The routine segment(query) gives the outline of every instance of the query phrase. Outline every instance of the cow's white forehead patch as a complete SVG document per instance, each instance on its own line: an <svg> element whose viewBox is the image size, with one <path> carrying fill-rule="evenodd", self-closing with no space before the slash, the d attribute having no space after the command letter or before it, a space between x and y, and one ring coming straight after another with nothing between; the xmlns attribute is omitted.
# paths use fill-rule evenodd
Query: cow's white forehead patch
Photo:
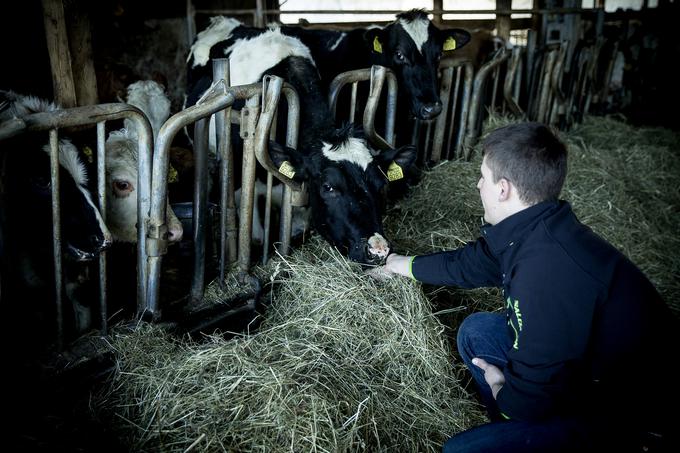
<svg viewBox="0 0 680 453"><path fill-rule="evenodd" d="M216 44L229 38L233 30L243 24L237 20L221 16L210 17L210 23L209 27L197 34L195 43L192 46L187 61L194 57L192 67L199 65L203 66L209 61L210 53L210 49Z"/></svg>
<svg viewBox="0 0 680 453"><path fill-rule="evenodd" d="M370 163L372 162L373 158L369 150L364 141L358 138L352 137L334 150L330 144L323 142L322 152L324 156L330 160L337 162L342 161L347 161L355 164L362 168L365 171Z"/></svg>
<svg viewBox="0 0 680 453"><path fill-rule="evenodd" d="M425 42L427 42L429 35L428 29L430 21L422 18L419 18L409 22L403 19L399 19L399 23L411 38L415 44L417 49L422 53L422 48Z"/></svg>
<svg viewBox="0 0 680 453"><path fill-rule="evenodd" d="M251 39L239 39L229 48L225 50L225 56L228 56L230 63L231 86L245 85L260 81L264 72L275 66L287 57L294 56L305 58L314 63L310 51L298 38L283 35L278 28L273 28Z"/></svg>

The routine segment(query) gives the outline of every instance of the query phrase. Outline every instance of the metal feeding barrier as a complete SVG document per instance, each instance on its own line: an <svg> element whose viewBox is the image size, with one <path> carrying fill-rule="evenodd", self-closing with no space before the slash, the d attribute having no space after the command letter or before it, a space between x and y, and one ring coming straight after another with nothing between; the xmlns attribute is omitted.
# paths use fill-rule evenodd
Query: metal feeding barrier
<svg viewBox="0 0 680 453"><path fill-rule="evenodd" d="M329 104L332 116L336 117L337 107L341 92L346 85L351 84L351 94L348 118L349 122L354 122L358 106L364 105L362 120L363 128L367 138L371 143L381 149L394 147L395 141L395 121L397 109L397 94L398 90L396 77L392 71L382 66L375 65L370 68L355 70L342 73L335 77L329 86ZM382 94L385 81L387 81L386 102L385 100L384 137L376 131L375 121ZM366 100L359 99L358 90L360 82L369 82L369 90Z"/></svg>
<svg viewBox="0 0 680 453"><path fill-rule="evenodd" d="M462 147L468 120L474 73L472 63L468 59L457 57L450 57L442 60L439 67L440 83L440 97L442 104L442 111L436 119L427 121L414 120L411 143L419 148L418 162L423 166L428 162L438 162L442 159L449 159L459 157Z"/></svg>
<svg viewBox="0 0 680 453"><path fill-rule="evenodd" d="M22 133L49 131L53 232L53 245L57 339L58 347L61 351L64 343L63 280L62 238L61 221L59 164L58 129L96 125L97 143L97 163L98 207L103 220L106 221L105 169L106 171L105 126L107 121L126 119L133 120L137 131L138 157L138 197L137 201L138 215L138 244L137 257L139 263L143 263L146 255L145 240L147 235L146 220L143 215L149 208L151 180L151 154L153 135L149 121L141 111L133 106L121 103L113 103L71 108L49 112L37 113L8 121L0 126L0 140L9 138ZM106 251L101 251L99 258L99 285L100 329L104 335L107 331L107 292ZM138 310L139 315L145 307L144 302L146 271L145 266L138 266L137 284Z"/></svg>

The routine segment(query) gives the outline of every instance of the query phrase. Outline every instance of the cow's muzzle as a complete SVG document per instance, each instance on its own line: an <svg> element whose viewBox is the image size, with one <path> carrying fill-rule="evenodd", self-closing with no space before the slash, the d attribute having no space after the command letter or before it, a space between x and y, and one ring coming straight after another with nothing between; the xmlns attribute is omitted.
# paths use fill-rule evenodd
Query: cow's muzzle
<svg viewBox="0 0 680 453"><path fill-rule="evenodd" d="M438 116L442 111L442 104L440 101L434 102L436 103L423 104L419 109L417 113L420 120L429 120L434 118Z"/></svg>

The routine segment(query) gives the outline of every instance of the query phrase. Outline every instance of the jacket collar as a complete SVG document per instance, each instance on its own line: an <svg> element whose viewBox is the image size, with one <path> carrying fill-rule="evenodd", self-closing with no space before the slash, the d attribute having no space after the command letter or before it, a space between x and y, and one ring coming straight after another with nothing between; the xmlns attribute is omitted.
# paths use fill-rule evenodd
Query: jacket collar
<svg viewBox="0 0 680 453"><path fill-rule="evenodd" d="M485 239L494 254L498 254L508 247L511 247L520 242L535 226L539 222L548 215L562 209L571 209L568 202L564 201L545 201L529 207L512 215L495 225L486 224L482 226L481 231L482 235Z"/></svg>

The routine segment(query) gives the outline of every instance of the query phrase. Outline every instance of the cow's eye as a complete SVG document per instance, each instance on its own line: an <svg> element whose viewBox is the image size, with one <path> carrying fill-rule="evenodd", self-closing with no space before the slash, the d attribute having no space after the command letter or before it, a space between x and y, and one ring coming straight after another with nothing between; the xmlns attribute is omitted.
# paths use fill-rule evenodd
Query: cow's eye
<svg viewBox="0 0 680 453"><path fill-rule="evenodd" d="M48 190L51 188L51 179L48 177L38 176L31 179L31 183L38 189L43 191Z"/></svg>
<svg viewBox="0 0 680 453"><path fill-rule="evenodd" d="M334 189L330 184L326 183L325 182L322 186L322 190L325 192L329 193L334 191Z"/></svg>
<svg viewBox="0 0 680 453"><path fill-rule="evenodd" d="M131 183L127 181L123 180L114 180L113 183L113 190L115 195L120 197L129 195L129 193L133 191L133 187Z"/></svg>
<svg viewBox="0 0 680 453"><path fill-rule="evenodd" d="M404 56L400 51L396 51L395 54L395 59L400 62L404 62L405 61L405 57Z"/></svg>

